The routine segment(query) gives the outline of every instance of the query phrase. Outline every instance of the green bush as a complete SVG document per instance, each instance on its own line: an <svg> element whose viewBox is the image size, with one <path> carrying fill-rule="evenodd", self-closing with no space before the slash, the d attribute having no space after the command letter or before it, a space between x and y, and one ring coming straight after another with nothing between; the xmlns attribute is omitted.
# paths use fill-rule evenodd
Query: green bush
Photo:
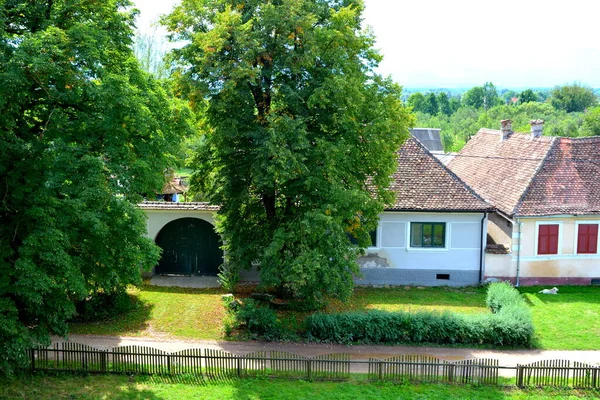
<svg viewBox="0 0 600 400"><path fill-rule="evenodd" d="M517 290L506 284L492 284L488 289L488 299L493 305L491 314L462 314L447 312L420 312L416 313L379 311L332 314L315 313L305 320L309 340L349 344L354 342L367 343L397 343L476 344L488 344L496 346L531 346L533 334L533 325L530 312Z"/></svg>
<svg viewBox="0 0 600 400"><path fill-rule="evenodd" d="M129 312L137 306L136 298L131 296L124 289L109 293L100 292L92 295L85 299L75 303L77 314L72 320L74 322L95 322L109 319L122 314Z"/></svg>
<svg viewBox="0 0 600 400"><path fill-rule="evenodd" d="M276 340L281 337L282 331L280 321L278 321L276 312L267 306L263 306L253 299L246 299L243 305L235 315L236 324L240 327L245 327L252 338L255 339Z"/></svg>

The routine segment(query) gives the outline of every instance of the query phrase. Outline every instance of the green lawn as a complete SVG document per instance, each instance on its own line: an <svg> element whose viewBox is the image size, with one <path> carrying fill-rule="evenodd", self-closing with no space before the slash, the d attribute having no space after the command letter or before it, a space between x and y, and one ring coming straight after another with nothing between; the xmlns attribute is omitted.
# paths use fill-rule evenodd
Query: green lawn
<svg viewBox="0 0 600 400"><path fill-rule="evenodd" d="M524 287L520 288L532 311L536 333L535 339L537 347L548 349L573 350L600 350L600 286L560 286L558 295L545 295L537 293L542 287Z"/></svg>
<svg viewBox="0 0 600 400"><path fill-rule="evenodd" d="M38 400L63 399L197 399L234 400L287 399L334 399L338 400L349 399L442 399L542 399L550 397L557 399L596 399L600 393L591 391L562 390L519 390L513 387L494 387L421 384L422 385L398 385L390 383L369 383L354 379L348 382L314 382L287 380L234 380L216 383L154 377L111 375L82 376L61 374L55 376L49 375L22 376L15 378L0 378L0 399L34 399Z"/></svg>
<svg viewBox="0 0 600 400"><path fill-rule="evenodd" d="M226 313L221 301L222 290L218 289L190 289L144 286L131 292L137 298L137 306L135 310L123 316L99 323L71 324L72 333L106 335L143 336L150 338L172 338L218 340L226 340L222 328L222 321ZM538 348L568 350L574 349L585 350L600 349L600 287L563 286L557 296L537 294L539 287L520 288L531 308L536 330L536 344ZM448 310L456 312L478 313L488 312L485 303L485 287L458 288L440 287L433 288L407 287L390 288L357 288L348 304L332 300L324 311L333 312L379 309L393 311ZM306 313L286 311L279 314L286 325L299 329ZM245 296L254 289L246 288Z"/></svg>
<svg viewBox="0 0 600 400"><path fill-rule="evenodd" d="M71 323L70 328L71 333L84 334L128 336L142 336L150 338L182 338L212 340L223 339L222 330L222 320L226 313L221 298L223 292L219 289L204 289L168 288L153 286L144 286L139 289L132 289L131 293L137 300L135 309L128 313L108 321L104 321L93 323Z"/></svg>

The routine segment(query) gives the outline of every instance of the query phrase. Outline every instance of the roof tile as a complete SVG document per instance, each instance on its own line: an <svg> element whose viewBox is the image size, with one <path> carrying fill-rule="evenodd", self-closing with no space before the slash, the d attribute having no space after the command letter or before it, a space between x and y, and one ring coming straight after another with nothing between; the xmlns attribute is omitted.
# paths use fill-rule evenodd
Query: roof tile
<svg viewBox="0 0 600 400"><path fill-rule="evenodd" d="M438 160L416 139L411 137L407 139L398 152L397 165L397 170L393 175L393 183L391 188L396 194L396 200L394 205L387 210L459 211L488 211L494 208L480 197L457 176L447 168Z"/></svg>

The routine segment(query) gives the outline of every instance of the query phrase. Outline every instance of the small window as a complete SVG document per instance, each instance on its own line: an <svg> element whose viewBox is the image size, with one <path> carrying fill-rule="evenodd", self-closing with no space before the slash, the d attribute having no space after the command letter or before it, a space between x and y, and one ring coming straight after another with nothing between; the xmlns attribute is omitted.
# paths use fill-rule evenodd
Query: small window
<svg viewBox="0 0 600 400"><path fill-rule="evenodd" d="M439 280L450 280L450 274L436 274L436 279Z"/></svg>
<svg viewBox="0 0 600 400"><path fill-rule="evenodd" d="M598 224L579 224L578 227L577 250L577 254L597 254L598 236Z"/></svg>
<svg viewBox="0 0 600 400"><path fill-rule="evenodd" d="M411 224L411 247L438 248L445 248L445 223L435 223L413 222Z"/></svg>
<svg viewBox="0 0 600 400"><path fill-rule="evenodd" d="M538 255L553 254L558 254L558 248L559 224L545 224L543 225L539 225L538 238Z"/></svg>

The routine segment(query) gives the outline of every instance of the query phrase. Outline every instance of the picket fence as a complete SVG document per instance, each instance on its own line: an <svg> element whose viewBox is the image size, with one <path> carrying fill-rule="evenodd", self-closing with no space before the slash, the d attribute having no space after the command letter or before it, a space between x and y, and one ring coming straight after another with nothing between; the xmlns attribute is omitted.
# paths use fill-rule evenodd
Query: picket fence
<svg viewBox="0 0 600 400"><path fill-rule="evenodd" d="M124 346L103 350L74 342L62 342L48 348L37 348L29 350L30 370L85 372L92 373L115 373L165 375L173 376L186 375L212 379L262 376L322 380L348 380L351 373L367 374L368 379L401 382L431 382L465 384L499 385L499 369L515 369L515 384L520 387L549 387L600 388L600 366L564 360L547 360L514 367L500 366L497 359L471 359L451 362L423 355L402 355L385 359L351 360L349 354L331 354L308 358L292 353L277 351L261 351L243 355L236 355L225 351L210 349L189 349L171 353L143 346Z"/></svg>

